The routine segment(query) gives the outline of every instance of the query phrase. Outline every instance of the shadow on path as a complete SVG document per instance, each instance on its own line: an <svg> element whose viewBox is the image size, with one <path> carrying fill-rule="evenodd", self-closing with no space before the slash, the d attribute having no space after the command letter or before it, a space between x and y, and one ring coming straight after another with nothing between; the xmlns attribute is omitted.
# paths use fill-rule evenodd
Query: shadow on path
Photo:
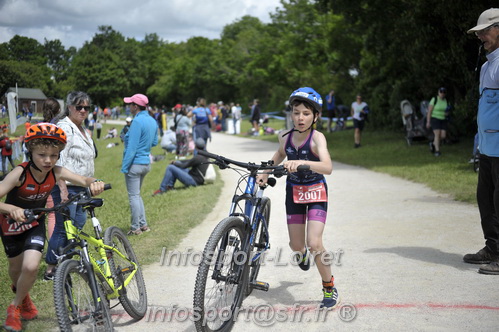
<svg viewBox="0 0 499 332"><path fill-rule="evenodd" d="M363 251L366 253L389 253L398 255L405 258L442 265L446 265L462 271L466 271L469 269L470 265L463 262L463 256L464 255L444 252L438 249L427 247L394 247L390 248L374 248Z"/></svg>

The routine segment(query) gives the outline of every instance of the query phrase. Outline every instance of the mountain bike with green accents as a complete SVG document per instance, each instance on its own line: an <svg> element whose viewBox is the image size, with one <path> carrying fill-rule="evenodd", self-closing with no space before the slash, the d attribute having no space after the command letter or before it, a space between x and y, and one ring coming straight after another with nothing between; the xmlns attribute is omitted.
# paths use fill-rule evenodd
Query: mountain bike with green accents
<svg viewBox="0 0 499 332"><path fill-rule="evenodd" d="M95 209L102 206L104 202L102 198L92 198L88 189L73 196L67 201L50 208L25 209L26 223L33 222L39 213L59 212L66 218L65 227L69 244L61 250L57 257L59 262L54 279L54 300L56 314L61 331L83 330L96 331L112 331L113 327L109 304L111 299L118 299L127 313L134 319L139 320L145 316L147 309L147 294L141 268L133 249L124 232L114 225L106 229L103 238L101 225L95 214ZM81 205L88 213L91 219L95 236L91 236L73 225L67 207L71 204ZM105 190L110 189L111 185L105 184Z"/></svg>

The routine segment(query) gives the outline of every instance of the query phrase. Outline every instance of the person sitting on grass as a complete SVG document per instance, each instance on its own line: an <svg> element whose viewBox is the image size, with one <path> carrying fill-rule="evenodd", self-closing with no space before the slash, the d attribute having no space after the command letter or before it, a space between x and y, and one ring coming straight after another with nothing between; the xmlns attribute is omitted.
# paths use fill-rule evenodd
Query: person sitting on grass
<svg viewBox="0 0 499 332"><path fill-rule="evenodd" d="M27 221L24 212L28 209L45 207L46 201L57 181L61 179L86 187L90 187L92 195L99 195L104 189L104 183L93 178L77 175L62 167L55 165L66 144L66 134L62 129L53 124L47 123L40 123L30 127L25 136L25 141L29 154L29 161L21 164L16 167L5 177L0 186L0 198L6 197L5 202L0 202L0 234L9 265L8 270L12 282L11 288L15 295L7 310L7 317L4 324L5 329L9 331L22 331L21 319L28 320L36 318L38 314L38 310L31 300L29 293L37 277L38 270L44 247L46 233L44 216L39 216L37 220L29 224L21 225ZM15 222L9 223L12 218Z"/></svg>
<svg viewBox="0 0 499 332"><path fill-rule="evenodd" d="M186 160L181 160L173 161L167 168L159 189L154 192L152 196L160 195L170 190L174 187L176 181L178 180L186 186L196 186L204 184L204 179L208 165L207 158L201 155L196 153L192 159ZM197 138L195 142L196 150L204 150L206 145L204 140L201 138Z"/></svg>
<svg viewBox="0 0 499 332"><path fill-rule="evenodd" d="M171 153L177 150L177 147L176 134L173 127L170 127L163 135L161 141L161 146L163 150L168 153Z"/></svg>
<svg viewBox="0 0 499 332"><path fill-rule="evenodd" d="M114 127L109 130L108 129L108 134L103 138L105 139L111 139L117 137L118 135L117 129Z"/></svg>

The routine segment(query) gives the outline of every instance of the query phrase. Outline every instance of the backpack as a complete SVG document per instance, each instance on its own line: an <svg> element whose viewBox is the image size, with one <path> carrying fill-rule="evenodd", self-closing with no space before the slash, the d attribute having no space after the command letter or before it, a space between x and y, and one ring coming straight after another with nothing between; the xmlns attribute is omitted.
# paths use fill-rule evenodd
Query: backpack
<svg viewBox="0 0 499 332"><path fill-rule="evenodd" d="M11 151L12 149L12 142L10 140L6 140L4 144L4 147L6 151Z"/></svg>
<svg viewBox="0 0 499 332"><path fill-rule="evenodd" d="M216 172L214 168L213 164L209 163L207 168L206 173L204 177L200 169L198 167L198 170L200 174L203 178L204 180L204 184L214 183L214 182L216 179Z"/></svg>
<svg viewBox="0 0 499 332"><path fill-rule="evenodd" d="M209 164L204 177L204 182L207 183L213 183L216 179L216 173L213 164Z"/></svg>

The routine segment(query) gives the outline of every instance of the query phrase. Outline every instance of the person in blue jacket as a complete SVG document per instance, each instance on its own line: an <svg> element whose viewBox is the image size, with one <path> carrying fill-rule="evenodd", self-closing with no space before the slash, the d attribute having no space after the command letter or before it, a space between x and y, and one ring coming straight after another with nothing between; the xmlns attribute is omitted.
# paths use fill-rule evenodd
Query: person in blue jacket
<svg viewBox="0 0 499 332"><path fill-rule="evenodd" d="M125 149L124 150L121 172L125 174L125 180L128 193L131 215L131 228L127 235L139 235L150 230L147 223L144 205L140 193L141 187L146 174L151 170L150 161L150 152L152 147L158 145L158 136L157 138L158 126L156 120L150 116L147 110L147 106L149 102L147 96L140 94L136 94L131 97L125 97L124 102L130 106L131 113L135 116L127 133L124 140Z"/></svg>
<svg viewBox="0 0 499 332"><path fill-rule="evenodd" d="M481 66L479 91L480 95L477 118L479 142L479 174L477 188L477 200L485 242L485 247L473 254L467 254L462 258L465 262L475 264L486 264L479 268L478 273L499 275L499 143L499 96L497 92L499 88L499 8L492 8L484 11L479 17L477 25L467 32L476 34L487 53L487 61Z"/></svg>

